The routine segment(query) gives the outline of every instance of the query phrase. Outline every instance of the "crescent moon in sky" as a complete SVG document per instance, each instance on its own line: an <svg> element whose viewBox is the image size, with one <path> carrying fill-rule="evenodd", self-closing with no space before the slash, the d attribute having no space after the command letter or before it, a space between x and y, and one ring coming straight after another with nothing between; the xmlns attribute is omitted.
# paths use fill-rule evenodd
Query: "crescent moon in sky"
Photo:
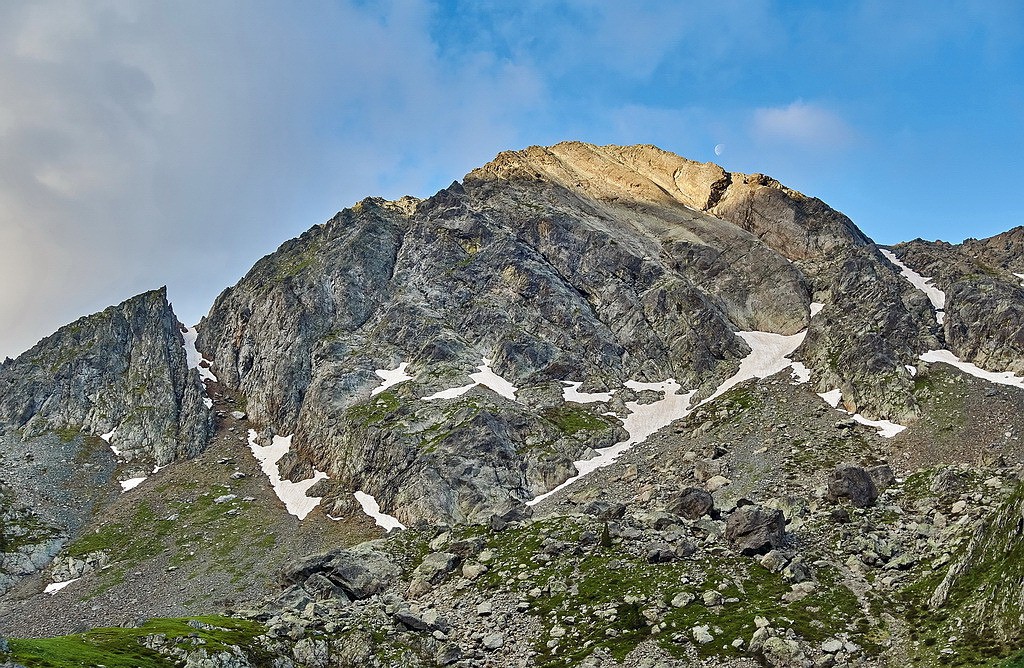
<svg viewBox="0 0 1024 668"><path fill-rule="evenodd" d="M724 149L724 144L716 144L714 148L714 152L716 156L720 156L722 153Z"/></svg>

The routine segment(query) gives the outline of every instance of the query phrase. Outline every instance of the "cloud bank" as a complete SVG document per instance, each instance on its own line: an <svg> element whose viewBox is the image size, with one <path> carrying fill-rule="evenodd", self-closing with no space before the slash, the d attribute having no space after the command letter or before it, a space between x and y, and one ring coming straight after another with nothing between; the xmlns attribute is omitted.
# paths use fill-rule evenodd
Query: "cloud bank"
<svg viewBox="0 0 1024 668"><path fill-rule="evenodd" d="M429 33L435 13L427 3L309 3L303 13L286 3L228 1L167 3L45 1L0 4L0 321L0 355L14 355L63 324L144 290L166 284L180 318L193 321L204 314L219 290L237 280L261 254L366 195L428 194L519 139L512 119L538 104L541 89L530 71L483 53L463 54L456 63L444 61Z"/></svg>

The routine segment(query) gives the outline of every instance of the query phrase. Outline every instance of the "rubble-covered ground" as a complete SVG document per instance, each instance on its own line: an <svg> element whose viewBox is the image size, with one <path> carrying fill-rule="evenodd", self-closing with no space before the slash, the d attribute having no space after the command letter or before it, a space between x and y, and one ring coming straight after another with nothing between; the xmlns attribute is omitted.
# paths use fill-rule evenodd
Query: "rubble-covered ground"
<svg viewBox="0 0 1024 668"><path fill-rule="evenodd" d="M417 527L285 564L265 599L219 610L224 618L155 619L142 624L57 638L10 641L11 661L27 666L394 666L941 666L1014 666L1019 639L1022 493L1017 419L1022 399L1015 388L992 388L943 364L923 367L918 384L923 417L897 438L885 439L822 402L806 385L793 385L788 373L737 387L541 504L477 525ZM959 430L999 435L977 458L954 437Z"/></svg>

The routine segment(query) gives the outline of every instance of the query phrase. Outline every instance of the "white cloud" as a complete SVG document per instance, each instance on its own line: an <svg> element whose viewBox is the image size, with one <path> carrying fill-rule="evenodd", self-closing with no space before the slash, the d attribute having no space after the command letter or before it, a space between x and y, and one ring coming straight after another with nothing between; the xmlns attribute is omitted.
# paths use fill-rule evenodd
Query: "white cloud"
<svg viewBox="0 0 1024 668"><path fill-rule="evenodd" d="M119 1L38 0L0 3L0 307L0 356L17 354L64 323L148 289L167 284L179 316L191 323L204 314L218 292L238 279L259 256L366 195L426 195L521 140L516 120L542 104L544 89L533 69L476 52L448 60L431 39L432 4L424 1L372 3L352 2L268 3L238 0L137 3Z"/></svg>
<svg viewBox="0 0 1024 668"><path fill-rule="evenodd" d="M771 143L786 143L802 149L831 150L847 147L853 140L855 135L851 127L837 114L822 106L798 100L784 107L773 107L755 109L752 116L752 134L756 140Z"/></svg>

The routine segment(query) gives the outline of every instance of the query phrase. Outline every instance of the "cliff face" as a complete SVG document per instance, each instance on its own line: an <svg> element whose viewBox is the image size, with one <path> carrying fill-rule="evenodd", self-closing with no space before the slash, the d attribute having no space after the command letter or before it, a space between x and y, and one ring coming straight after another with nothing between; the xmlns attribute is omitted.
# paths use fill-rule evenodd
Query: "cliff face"
<svg viewBox="0 0 1024 668"><path fill-rule="evenodd" d="M119 493L116 480L148 474L152 467L195 456L205 448L212 431L211 415L203 400L206 393L195 370L188 368L180 328L162 289L145 293L64 327L0 369L0 475L0 591L4 591L20 577L44 568L55 553L97 510Z"/></svg>
<svg viewBox="0 0 1024 668"><path fill-rule="evenodd" d="M606 147L567 143L504 154L428 200L365 200L264 257L238 284L222 293L201 326L198 344L227 385L245 394L252 419L277 434L296 434L291 472L301 478L312 466L328 472L340 491L363 487L408 521L433 518L464 519L503 509L546 491L573 473L572 461L614 438L613 426L595 411L580 408L595 428L558 431L557 421L546 419L560 404L561 381L583 381L589 389L615 390L629 380L655 382L671 378L704 397L735 371L750 349L736 331L762 331L791 336L810 328L797 357L808 361L821 391L841 386L848 408L888 418L911 414L916 410L906 365L936 340L926 303L846 216L767 177L727 173L716 165L695 163L650 146ZM515 401L480 389L471 404L423 402L422 397L464 384L485 357L494 371L520 389ZM375 370L395 369L403 361L413 379L374 399ZM811 302L824 302L822 314L811 320Z"/></svg>
<svg viewBox="0 0 1024 668"><path fill-rule="evenodd" d="M8 434L17 433L26 440L54 431L69 435L78 431L96 436L114 432L108 441L120 451L126 461L141 457L152 459L157 465L194 455L204 448L210 433L209 413L203 403L204 390L195 371L188 369L179 326L166 297L165 289L145 293L95 315L84 317L61 329L0 369L0 421Z"/></svg>
<svg viewBox="0 0 1024 668"><path fill-rule="evenodd" d="M1019 374L1024 373L1024 289L1021 277L1024 273L1024 229L1019 227L988 239L968 239L957 245L939 241L930 243L919 239L895 246L896 253L921 274L932 278L935 285L945 292L945 320L942 326L942 334L950 350L962 359L992 371L1012 371Z"/></svg>

